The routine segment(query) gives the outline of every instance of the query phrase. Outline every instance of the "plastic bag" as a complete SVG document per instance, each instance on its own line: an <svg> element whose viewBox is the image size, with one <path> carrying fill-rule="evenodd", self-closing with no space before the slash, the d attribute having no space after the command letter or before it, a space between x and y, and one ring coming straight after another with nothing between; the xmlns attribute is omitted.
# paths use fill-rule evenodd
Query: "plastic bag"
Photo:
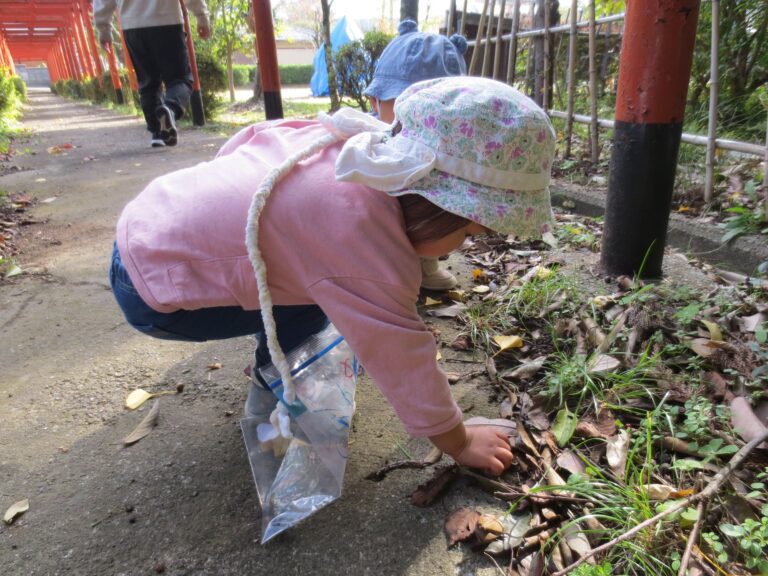
<svg viewBox="0 0 768 576"><path fill-rule="evenodd" d="M338 498L341 494L348 453L349 430L354 407L354 397L358 364L348 344L333 326L329 325L326 329L311 337L286 356L293 376L297 398L289 407L292 435L286 446L271 443L276 434L268 419L278 401L283 401L282 380L276 368L271 364L259 371L270 388L270 392L257 383L251 383L241 426L262 511L262 544Z"/></svg>

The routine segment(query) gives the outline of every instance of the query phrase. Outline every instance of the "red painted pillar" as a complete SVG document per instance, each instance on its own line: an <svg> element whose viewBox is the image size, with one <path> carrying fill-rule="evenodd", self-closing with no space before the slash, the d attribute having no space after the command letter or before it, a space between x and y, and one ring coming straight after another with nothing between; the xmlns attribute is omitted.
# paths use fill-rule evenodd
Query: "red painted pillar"
<svg viewBox="0 0 768 576"><path fill-rule="evenodd" d="M93 19L90 9L90 4L85 0L81 0L81 6L85 27L88 42L94 58L95 67L100 85L103 89L103 68L100 54L98 48L92 23Z"/></svg>
<svg viewBox="0 0 768 576"><path fill-rule="evenodd" d="M67 30L63 30L60 39L61 50L66 64L66 79L68 80L76 78L76 75L73 62L71 53L68 44L68 39L66 31Z"/></svg>
<svg viewBox="0 0 768 576"><path fill-rule="evenodd" d="M620 59L615 122L601 259L605 271L610 274L625 274L653 278L661 277L664 250L688 85L691 69L700 0L628 0Z"/></svg>
<svg viewBox="0 0 768 576"><path fill-rule="evenodd" d="M271 5L269 0L252 0L256 34L256 48L259 59L259 67L264 96L266 120L283 118L283 113L280 88L280 82L272 17Z"/></svg>
<svg viewBox="0 0 768 576"><path fill-rule="evenodd" d="M183 15L189 61L193 79L193 87L190 101L190 105L192 113L192 121L195 126L203 126L205 123L205 114L202 97L201 86L192 36L188 13L183 0L179 0Z"/></svg>
<svg viewBox="0 0 768 576"><path fill-rule="evenodd" d="M94 73L90 58L90 54L84 40L84 36L82 33L80 18L76 8L73 4L71 8L71 12L72 30L75 41L80 62L84 77L88 76L93 77Z"/></svg>
<svg viewBox="0 0 768 576"><path fill-rule="evenodd" d="M110 43L110 47L107 51L111 80L116 93L117 104L124 104L125 102L122 90L122 83L119 74L118 64L114 52L112 45Z"/></svg>
<svg viewBox="0 0 768 576"><path fill-rule="evenodd" d="M65 48L69 57L72 74L72 78L78 81L82 81L82 76L80 66L77 58L71 27L64 28L64 41Z"/></svg>
<svg viewBox="0 0 768 576"><path fill-rule="evenodd" d="M95 62L98 57L97 53L93 51L92 47L88 41L87 29L88 24L80 2L76 2L73 6L74 9L78 32L81 39L81 43L83 47L84 53L87 59L87 66L91 77L94 78L97 76L97 72Z"/></svg>

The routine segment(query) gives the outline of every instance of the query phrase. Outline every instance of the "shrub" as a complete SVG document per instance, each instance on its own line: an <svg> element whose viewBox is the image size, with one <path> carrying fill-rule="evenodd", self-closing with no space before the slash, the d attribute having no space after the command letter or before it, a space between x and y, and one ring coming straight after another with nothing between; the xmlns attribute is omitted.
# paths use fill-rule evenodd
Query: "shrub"
<svg viewBox="0 0 768 576"><path fill-rule="evenodd" d="M281 84L289 85L292 84L309 84L314 70L313 65L309 64L305 65L287 65L279 66L279 74Z"/></svg>
<svg viewBox="0 0 768 576"><path fill-rule="evenodd" d="M249 84L249 79L250 75L249 70L253 66L245 65L233 65L233 81L235 86L245 86Z"/></svg>
<svg viewBox="0 0 768 576"><path fill-rule="evenodd" d="M0 117L4 118L13 115L17 108L19 103L19 96L17 92L13 81L10 75L9 75L0 70Z"/></svg>
<svg viewBox="0 0 768 576"><path fill-rule="evenodd" d="M21 77L17 76L12 76L11 79L14 85L15 90L22 101L25 101L27 98L27 87L25 83Z"/></svg>
<svg viewBox="0 0 768 576"><path fill-rule="evenodd" d="M351 42L342 46L334 56L337 75L337 80L340 94L351 98L358 103L363 111L367 111L368 107L367 99L363 94L363 90L372 80L376 64L383 50L393 37L383 32L372 31L366 33L362 39Z"/></svg>
<svg viewBox="0 0 768 576"><path fill-rule="evenodd" d="M217 112L221 109L223 102L218 93L222 92L227 89L226 71L217 60L207 50L199 50L197 54L197 61L198 71L201 87L201 92L205 114L208 119L214 118ZM191 117L191 111L188 116Z"/></svg>

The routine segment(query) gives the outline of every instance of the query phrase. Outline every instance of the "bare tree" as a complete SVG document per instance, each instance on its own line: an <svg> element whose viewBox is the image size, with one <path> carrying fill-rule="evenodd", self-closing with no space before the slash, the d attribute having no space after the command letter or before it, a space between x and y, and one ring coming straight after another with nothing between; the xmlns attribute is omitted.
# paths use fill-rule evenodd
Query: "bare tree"
<svg viewBox="0 0 768 576"><path fill-rule="evenodd" d="M291 30L305 34L311 41L315 49L319 48L324 41L323 26L323 14L321 4L314 0L282 0L275 5L275 11L286 23L290 25Z"/></svg>
<svg viewBox="0 0 768 576"><path fill-rule="evenodd" d="M337 86L335 68L333 62L333 56L331 40L330 17L331 7L333 0L321 0L322 10L322 21L325 49L325 58L328 77L328 85L331 104L331 111L337 111L340 107L340 103Z"/></svg>

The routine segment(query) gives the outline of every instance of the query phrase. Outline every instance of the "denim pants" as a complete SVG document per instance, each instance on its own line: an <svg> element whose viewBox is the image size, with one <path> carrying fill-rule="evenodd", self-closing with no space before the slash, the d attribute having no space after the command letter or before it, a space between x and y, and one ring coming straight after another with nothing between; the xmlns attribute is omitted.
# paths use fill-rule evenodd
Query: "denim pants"
<svg viewBox="0 0 768 576"><path fill-rule="evenodd" d="M260 310L246 310L238 306L213 307L194 310L180 310L169 313L161 313L150 308L140 297L122 264L119 253L115 244L110 271L110 282L113 293L128 323L144 334L161 339L199 342L253 335L257 336L256 366L261 367L270 363L271 359L268 351L262 318ZM273 306L279 344L286 354L310 336L328 326L328 318L317 305Z"/></svg>

